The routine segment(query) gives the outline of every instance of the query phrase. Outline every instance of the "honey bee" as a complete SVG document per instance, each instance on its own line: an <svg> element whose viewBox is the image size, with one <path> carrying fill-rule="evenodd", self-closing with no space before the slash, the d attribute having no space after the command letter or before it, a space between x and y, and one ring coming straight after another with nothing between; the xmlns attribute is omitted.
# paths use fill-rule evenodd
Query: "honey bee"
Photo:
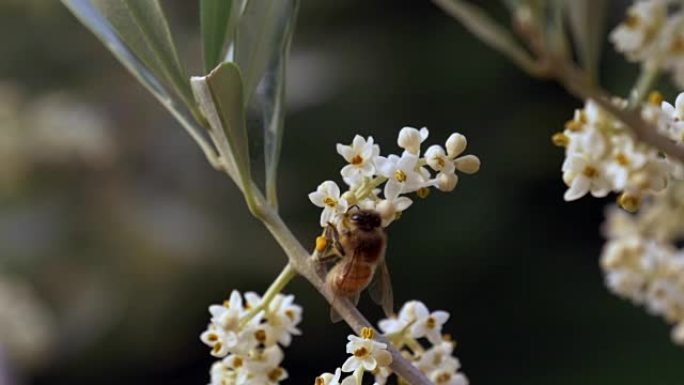
<svg viewBox="0 0 684 385"><path fill-rule="evenodd" d="M341 298L347 298L355 304L358 303L360 293L370 285L373 277L377 275L376 281L371 287L369 291L374 301L381 305L386 316L393 316L393 297L390 276L385 260L385 253L387 242L387 237L381 225L382 221L380 214L373 210L358 209L344 215L339 228L329 223L325 236L332 241L333 251L340 260L328 272L326 276L326 284L335 296ZM339 321L339 316L331 309L331 317L334 323Z"/></svg>

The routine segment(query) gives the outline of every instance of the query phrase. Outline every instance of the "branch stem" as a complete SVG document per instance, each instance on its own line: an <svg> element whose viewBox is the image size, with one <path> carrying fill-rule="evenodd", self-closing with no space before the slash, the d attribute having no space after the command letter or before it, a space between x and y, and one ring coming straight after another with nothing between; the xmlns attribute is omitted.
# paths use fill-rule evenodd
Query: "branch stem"
<svg viewBox="0 0 684 385"><path fill-rule="evenodd" d="M255 201L258 207L259 218L263 223L287 255L290 267L310 282L354 331L355 333L360 334L362 328L366 327L374 329L370 323L349 300L335 297L328 289L323 280L317 273L309 253L296 238L278 214L267 202L255 186L253 186ZM397 349L383 336L379 333L375 333L377 340L387 344L393 359L391 369L411 385L432 385L431 381L421 372L405 359Z"/></svg>

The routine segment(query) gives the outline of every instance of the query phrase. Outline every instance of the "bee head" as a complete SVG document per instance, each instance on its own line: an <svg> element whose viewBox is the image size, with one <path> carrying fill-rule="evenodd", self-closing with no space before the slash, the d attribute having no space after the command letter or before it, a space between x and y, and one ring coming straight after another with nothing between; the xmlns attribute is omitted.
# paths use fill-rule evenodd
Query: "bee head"
<svg viewBox="0 0 684 385"><path fill-rule="evenodd" d="M357 210L349 215L349 219L352 224L359 229L365 231L371 231L381 226L382 220L378 212L373 210Z"/></svg>

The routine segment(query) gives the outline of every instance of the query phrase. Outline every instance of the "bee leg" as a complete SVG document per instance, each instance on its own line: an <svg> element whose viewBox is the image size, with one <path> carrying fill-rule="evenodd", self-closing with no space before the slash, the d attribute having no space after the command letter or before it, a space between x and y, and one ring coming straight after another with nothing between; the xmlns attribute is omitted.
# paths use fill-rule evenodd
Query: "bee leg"
<svg viewBox="0 0 684 385"><path fill-rule="evenodd" d="M326 228L325 234L327 238L332 240L335 251L340 255L338 256L344 257L345 255L344 249L341 244L339 238L339 233L337 229L333 224L329 222Z"/></svg>

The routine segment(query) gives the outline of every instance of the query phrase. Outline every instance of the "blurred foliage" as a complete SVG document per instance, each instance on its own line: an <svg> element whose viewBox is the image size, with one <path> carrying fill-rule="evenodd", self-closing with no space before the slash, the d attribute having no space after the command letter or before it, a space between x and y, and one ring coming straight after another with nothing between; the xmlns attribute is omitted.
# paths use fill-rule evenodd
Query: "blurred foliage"
<svg viewBox="0 0 684 385"><path fill-rule="evenodd" d="M484 161L480 174L464 180L453 194L432 194L391 227L388 255L398 304L417 297L431 308L449 310L453 317L445 328L460 342L456 352L473 384L672 384L681 383L682 351L670 343L668 327L605 290L597 261L602 241L599 231L603 201L588 198L569 205L561 200L564 187L559 177L562 152L551 146L549 138L580 104L554 85L531 80L471 37L460 26L425 1L338 2L327 0L302 3L288 70L288 109L280 169L280 200L283 216L303 241L318 233L318 211L305 196L324 179L337 179L342 160L335 152L335 142L349 142L354 134L373 135L385 150L395 150L396 133L403 125L428 126L435 143L457 129L469 138L469 149ZM0 84L21 93L14 105L3 98L1 109L24 123L2 121L1 160L11 152L24 161L4 161L3 167L24 165L20 177L0 190L0 280L20 280L29 286L54 323L54 340L39 366L9 359L18 384L206 384L211 358L198 337L208 321L207 305L221 300L231 289L263 291L286 260L258 222L250 217L238 191L226 177L212 170L192 141L164 110L58 2L35 0L0 1ZM328 323L328 308L306 282L297 279L288 289L304 307L303 335L285 352L291 384L309 383L344 357L346 326ZM113 154L103 163L82 156L44 157L56 151L53 143L37 142L28 147L7 146L10 129L25 137L49 122L36 123L35 104L61 94L64 122L102 127ZM190 74L202 73L198 2L171 0L162 2ZM636 71L606 50L602 78L618 92L628 89ZM381 312L364 297L361 308L376 320ZM72 112L80 108L98 119L91 123ZM249 129L258 130L260 116L249 116Z"/></svg>

